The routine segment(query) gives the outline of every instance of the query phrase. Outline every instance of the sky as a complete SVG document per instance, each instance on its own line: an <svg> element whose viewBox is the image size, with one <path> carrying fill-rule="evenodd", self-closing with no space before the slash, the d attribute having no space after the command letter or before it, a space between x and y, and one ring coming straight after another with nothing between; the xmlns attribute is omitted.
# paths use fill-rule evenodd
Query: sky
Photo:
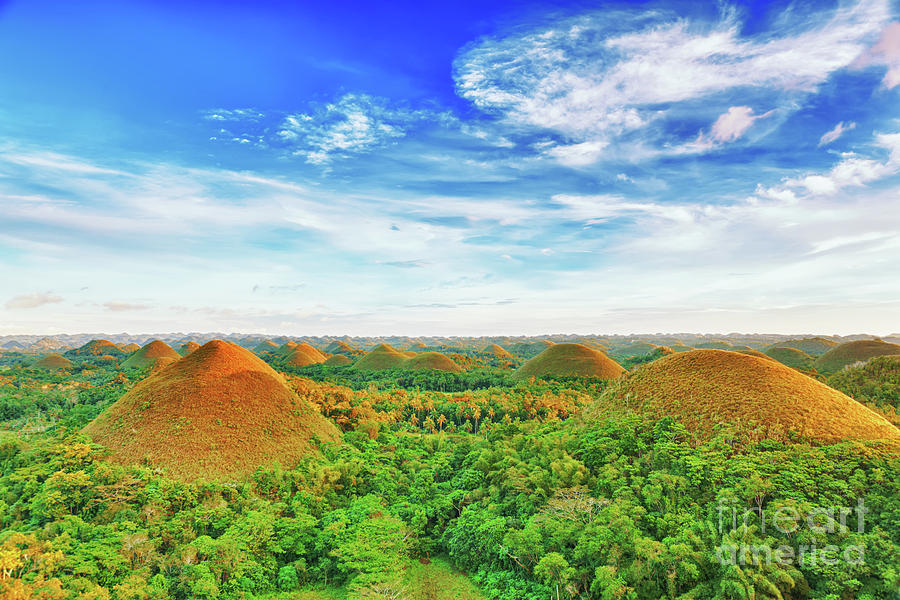
<svg viewBox="0 0 900 600"><path fill-rule="evenodd" d="M886 335L900 330L900 3L880 0L849 2L391 2L185 2L0 0L0 334L32 333L217 331L299 335L532 335L548 333L762 332Z"/></svg>

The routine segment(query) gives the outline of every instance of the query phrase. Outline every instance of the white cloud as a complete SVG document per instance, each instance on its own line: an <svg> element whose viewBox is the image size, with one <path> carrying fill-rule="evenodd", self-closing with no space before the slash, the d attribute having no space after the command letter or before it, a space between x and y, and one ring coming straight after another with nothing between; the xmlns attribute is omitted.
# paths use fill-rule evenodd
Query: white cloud
<svg viewBox="0 0 900 600"><path fill-rule="evenodd" d="M863 0L854 5L837 9L828 19L803 31L788 29L750 39L740 36L741 26L731 13L718 23L708 25L661 14L605 11L559 22L554 26L499 38L487 38L466 49L454 62L457 92L483 110L498 115L512 123L556 131L568 138L554 157L578 165L601 156L601 147L668 116L672 106L739 89L754 88L767 91L774 101L782 97L780 109L791 110L790 96L814 91L833 72L852 63L879 32L891 13L887 0ZM758 116L740 110L730 113L712 134L716 141L730 141L741 136Z"/></svg>
<svg viewBox="0 0 900 600"><path fill-rule="evenodd" d="M753 109L747 106L733 106L725 113L720 116L713 124L711 134L712 139L717 142L722 143L735 141L739 138L753 125L756 120L770 116L775 111L770 111L760 115L754 115Z"/></svg>
<svg viewBox="0 0 900 600"><path fill-rule="evenodd" d="M828 173L815 173L785 180L780 186L776 186L764 192L769 198L790 190L794 192L803 191L814 196L831 196L848 187L861 187L869 183L900 172L900 133L893 134L880 134L875 136L874 145L879 148L888 152L888 157L884 161L868 158L864 158L851 154L845 155Z"/></svg>
<svg viewBox="0 0 900 600"><path fill-rule="evenodd" d="M63 302L63 298L48 292L38 292L38 293L19 295L9 300L4 306L8 309L27 309L36 308L45 305Z"/></svg>
<svg viewBox="0 0 900 600"><path fill-rule="evenodd" d="M900 85L900 22L893 22L885 27L878 42L855 62L854 66L863 67L875 64L887 66L887 70L882 83L888 90Z"/></svg>
<svg viewBox="0 0 900 600"><path fill-rule="evenodd" d="M832 129L821 136L818 146L828 145L839 138L846 132L856 128L856 122L850 122L846 124L842 121L841 121Z"/></svg>
<svg viewBox="0 0 900 600"><path fill-rule="evenodd" d="M366 151L385 145L398 138L404 137L410 124L428 116L425 112L390 106L386 100L362 94L347 94L311 114L301 113L289 115L281 122L277 134L294 153L305 157L308 163L324 165L338 158Z"/></svg>

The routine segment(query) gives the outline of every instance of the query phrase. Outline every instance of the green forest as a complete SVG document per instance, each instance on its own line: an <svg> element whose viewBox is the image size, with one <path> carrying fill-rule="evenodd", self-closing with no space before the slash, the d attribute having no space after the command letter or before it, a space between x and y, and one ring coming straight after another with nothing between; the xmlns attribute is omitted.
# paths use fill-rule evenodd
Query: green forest
<svg viewBox="0 0 900 600"><path fill-rule="evenodd" d="M0 596L5 600L70 598L123 600L400 598L419 599L735 599L895 600L900 597L900 460L878 443L742 440L734 430L723 426L711 438L697 436L677 420L625 411L598 419L583 416L608 384L588 377L514 381L497 368L465 373L381 371L369 374L319 366L285 370L299 394L304 394L342 430L342 444L324 444L297 465L268 464L239 482L178 481L151 465L124 466L107 459L108 452L79 431L146 374L86 363L72 370L57 373L15 366L0 373ZM871 402L897 409L896 386L868 384L864 372L839 381ZM795 558L781 561L741 552L741 548L787 548ZM789 515L790 527L772 527L772 514Z"/></svg>

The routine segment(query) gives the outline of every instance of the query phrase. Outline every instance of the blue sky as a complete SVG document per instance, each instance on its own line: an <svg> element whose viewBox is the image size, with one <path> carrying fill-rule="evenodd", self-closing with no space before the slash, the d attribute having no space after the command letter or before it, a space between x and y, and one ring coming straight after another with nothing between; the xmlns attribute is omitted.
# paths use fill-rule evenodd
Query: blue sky
<svg viewBox="0 0 900 600"><path fill-rule="evenodd" d="M702 4L686 2L608 3L527 2L371 3L56 2L11 0L0 5L0 333L238 331L289 334L534 334L554 332L895 332L900 328L900 5L888 1Z"/></svg>

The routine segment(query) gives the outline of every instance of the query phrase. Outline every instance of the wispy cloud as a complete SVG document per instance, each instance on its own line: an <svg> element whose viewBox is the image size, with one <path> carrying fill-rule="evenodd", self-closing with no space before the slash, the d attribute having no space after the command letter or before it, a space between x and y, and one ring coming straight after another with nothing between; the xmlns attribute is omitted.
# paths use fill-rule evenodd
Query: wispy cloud
<svg viewBox="0 0 900 600"><path fill-rule="evenodd" d="M513 124L556 132L564 137L544 150L565 164L582 165L601 159L612 142L631 139L638 130L660 149L669 142L654 129L660 121L679 118L677 107L704 99L709 106L721 105L723 92L752 89L783 110L796 109L794 97L815 91L833 72L852 63L879 32L891 13L885 0L864 0L852 6L842 7L827 16L815 15L808 18L819 23L800 32L796 27L751 39L740 36L741 24L733 11L717 23L691 22L668 13L605 11L569 19L524 33L488 38L466 49L455 61L455 76L458 93L478 107ZM710 139L721 142L736 139L761 115L753 115L753 107L733 107L714 124Z"/></svg>
<svg viewBox="0 0 900 600"><path fill-rule="evenodd" d="M50 304L59 303L63 301L62 297L55 295L51 292L36 292L38 293L27 294L16 296L9 300L4 306L8 309L31 309Z"/></svg>
<svg viewBox="0 0 900 600"><path fill-rule="evenodd" d="M819 141L819 147L827 145L835 141L848 131L855 129L857 124L854 122L850 122L846 124L842 121L837 124L834 128L823 134Z"/></svg>
<svg viewBox="0 0 900 600"><path fill-rule="evenodd" d="M145 304L110 301L103 304L104 308L109 311L116 312L139 311L148 310L152 306Z"/></svg>

